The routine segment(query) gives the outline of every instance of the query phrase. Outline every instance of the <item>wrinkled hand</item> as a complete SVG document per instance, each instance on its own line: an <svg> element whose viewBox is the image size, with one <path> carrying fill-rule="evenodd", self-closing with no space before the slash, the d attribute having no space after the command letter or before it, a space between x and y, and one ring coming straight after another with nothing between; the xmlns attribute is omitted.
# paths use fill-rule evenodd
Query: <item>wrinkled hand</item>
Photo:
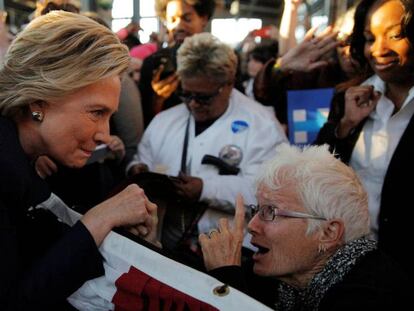
<svg viewBox="0 0 414 311"><path fill-rule="evenodd" d="M290 49L285 55L278 59L278 63L281 70L288 71L309 72L328 65L330 60L324 59L341 43L336 40L337 32L333 32L332 27L327 27L322 33L317 36L313 36L317 28L315 27L307 32L303 41L295 47Z"/></svg>
<svg viewBox="0 0 414 311"><path fill-rule="evenodd" d="M371 85L365 85L361 86L350 87L346 92L345 95L345 112L343 117L341 120L337 130L337 134L339 138L345 137L349 134L350 130L354 128L372 112L375 108L381 96L381 92L374 91L374 87Z"/></svg>
<svg viewBox="0 0 414 311"><path fill-rule="evenodd" d="M209 271L213 269L225 266L235 265L240 266L241 264L241 251L242 247L245 217L244 201L241 195L237 195L234 223L233 229L229 225L228 219L224 218L219 220L219 226L218 230L210 230L210 234L199 234L199 241L201 245L205 267Z"/></svg>
<svg viewBox="0 0 414 311"><path fill-rule="evenodd" d="M38 175L43 179L44 179L48 176L50 176L58 171L58 170L57 166L53 160L52 160L47 156L43 155L38 157L35 162L35 169Z"/></svg>
<svg viewBox="0 0 414 311"><path fill-rule="evenodd" d="M176 188L176 190L177 194L181 196L186 200L190 202L197 202L199 199L201 195L203 187L203 182L201 178L191 176L181 173L180 173L178 177L179 177L179 181L173 181Z"/></svg>
<svg viewBox="0 0 414 311"><path fill-rule="evenodd" d="M108 148L110 149L117 160L122 160L124 157L126 152L125 150L125 146L123 142L119 137L115 135L111 135L109 140L107 143Z"/></svg>
<svg viewBox="0 0 414 311"><path fill-rule="evenodd" d="M98 246L109 232L109 231L116 227L125 227L130 228L135 227L136 231L142 236L147 236L152 230L156 230L154 223L154 212L156 215L157 206L149 201L142 189L135 184L132 184L116 195L91 209L83 216L81 220L91 233Z"/></svg>

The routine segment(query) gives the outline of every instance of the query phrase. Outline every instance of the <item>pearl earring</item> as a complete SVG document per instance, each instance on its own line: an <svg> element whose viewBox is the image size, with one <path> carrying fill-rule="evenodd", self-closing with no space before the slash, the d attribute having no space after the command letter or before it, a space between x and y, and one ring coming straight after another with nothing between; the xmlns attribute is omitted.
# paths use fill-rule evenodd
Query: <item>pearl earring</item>
<svg viewBox="0 0 414 311"><path fill-rule="evenodd" d="M32 118L33 120L38 122L42 122L44 117L43 113L39 111L33 111L32 114Z"/></svg>

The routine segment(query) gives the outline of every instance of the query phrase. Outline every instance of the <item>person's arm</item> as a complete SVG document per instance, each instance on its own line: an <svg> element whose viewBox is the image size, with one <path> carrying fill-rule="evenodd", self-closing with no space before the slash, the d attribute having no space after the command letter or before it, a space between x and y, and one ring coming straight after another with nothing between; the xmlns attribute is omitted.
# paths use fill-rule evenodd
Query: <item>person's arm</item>
<svg viewBox="0 0 414 311"><path fill-rule="evenodd" d="M297 45L295 33L297 25L297 14L298 8L301 3L301 0L284 0L284 8L279 29L279 55L283 55L292 48Z"/></svg>
<svg viewBox="0 0 414 311"><path fill-rule="evenodd" d="M287 51L287 53L277 59L275 66L279 71L286 72L294 71L299 72L310 72L316 69L324 67L330 63L325 59L327 54L328 54L340 44L336 39L337 33L332 30L332 27L327 27L322 33L316 36L314 35L316 28L310 29L306 34L302 42L295 47Z"/></svg>
<svg viewBox="0 0 414 311"><path fill-rule="evenodd" d="M244 202L243 197L239 194L236 200L235 220L234 225L230 227L228 219L224 218L219 220L219 228L210 231L207 235L203 233L199 235L199 240L202 250L204 264L209 274L226 284L234 287L244 292L248 293L247 284L241 266L241 252L244 233L245 215Z"/></svg>
<svg viewBox="0 0 414 311"><path fill-rule="evenodd" d="M330 145L330 151L335 153L343 162L348 163L351 157L352 151L364 124L364 121L375 107L381 95L373 91L372 87L368 86L349 87L346 93L342 92L335 94L332 100L328 120L320 130L316 139L313 143L317 145L326 144Z"/></svg>
<svg viewBox="0 0 414 311"><path fill-rule="evenodd" d="M15 310L18 283L17 280L19 272L18 247L16 226L12 222L12 214L1 201L4 198L0 198L0 247L1 251L0 262L0 310Z"/></svg>
<svg viewBox="0 0 414 311"><path fill-rule="evenodd" d="M163 79L160 78L161 74L164 69L163 65L161 65L154 74L151 84L154 94L152 105L152 110L154 115L164 110L164 104L167 100L167 99L171 97L178 87L180 82L177 73L174 73Z"/></svg>
<svg viewBox="0 0 414 311"><path fill-rule="evenodd" d="M139 88L141 93L143 108L145 125L148 125L154 116L164 108L164 104L171 99L179 84L179 80L177 75L175 72L165 78L162 77L162 72L164 69L163 65L160 66L158 60L162 54L166 57L176 57L172 51L161 50L146 58L143 63L141 70L141 76L139 84Z"/></svg>
<svg viewBox="0 0 414 311"><path fill-rule="evenodd" d="M231 286L247 294L249 293L247 282L244 273L243 269L239 266L235 265L231 265L229 266L225 266L210 270L208 273L210 275L227 285Z"/></svg>
<svg viewBox="0 0 414 311"><path fill-rule="evenodd" d="M136 228L145 237L151 230L155 230L153 217L156 215L156 205L150 202L145 195L144 191L136 185L130 185L121 192L91 209L80 219L94 239L97 246L99 246L108 233L114 228L119 227Z"/></svg>
<svg viewBox="0 0 414 311"><path fill-rule="evenodd" d="M101 256L96 245L94 238L86 227L79 221L41 258L27 274L20 279L16 290L17 294L15 305L11 310L48 310L55 306L60 304L87 280L100 276L104 273Z"/></svg>
<svg viewBox="0 0 414 311"><path fill-rule="evenodd" d="M0 242L2 253L0 257L0 309L5 311L28 310L51 310L63 303L66 298L87 280L103 274L103 269L101 257L92 236L80 221L76 224L54 245L50 248L46 254L33 265L29 271L24 271L23 262L27 259L19 257L22 251L18 241L19 229L18 225L13 219L13 207L6 206L0 202Z"/></svg>
<svg viewBox="0 0 414 311"><path fill-rule="evenodd" d="M234 225L230 227L228 218L221 218L217 229L211 231L207 234L203 233L199 235L199 241L202 249L204 264L208 272L209 271L219 268L229 266L241 266L241 251L244 234L245 218L245 214L244 201L242 196L238 193L236 200L236 204L234 220Z"/></svg>

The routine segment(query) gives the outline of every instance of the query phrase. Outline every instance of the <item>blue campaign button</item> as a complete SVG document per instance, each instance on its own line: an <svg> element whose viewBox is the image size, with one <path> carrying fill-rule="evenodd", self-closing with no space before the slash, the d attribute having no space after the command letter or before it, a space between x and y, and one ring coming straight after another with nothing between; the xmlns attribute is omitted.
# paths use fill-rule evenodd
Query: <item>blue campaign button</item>
<svg viewBox="0 0 414 311"><path fill-rule="evenodd" d="M243 131L248 129L249 125L246 121L242 120L235 120L237 121L233 121L231 125L231 129L233 133L239 133Z"/></svg>

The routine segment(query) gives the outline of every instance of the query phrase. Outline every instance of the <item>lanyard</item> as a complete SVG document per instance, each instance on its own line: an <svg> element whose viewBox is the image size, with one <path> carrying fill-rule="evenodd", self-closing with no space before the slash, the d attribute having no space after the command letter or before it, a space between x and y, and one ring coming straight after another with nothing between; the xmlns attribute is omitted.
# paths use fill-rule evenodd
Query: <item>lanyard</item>
<svg viewBox="0 0 414 311"><path fill-rule="evenodd" d="M183 143L182 157L181 162L181 172L185 174L187 173L187 163L186 165L187 159L187 153L189 137L189 128L191 116L191 112L188 118L186 126L185 135Z"/></svg>

